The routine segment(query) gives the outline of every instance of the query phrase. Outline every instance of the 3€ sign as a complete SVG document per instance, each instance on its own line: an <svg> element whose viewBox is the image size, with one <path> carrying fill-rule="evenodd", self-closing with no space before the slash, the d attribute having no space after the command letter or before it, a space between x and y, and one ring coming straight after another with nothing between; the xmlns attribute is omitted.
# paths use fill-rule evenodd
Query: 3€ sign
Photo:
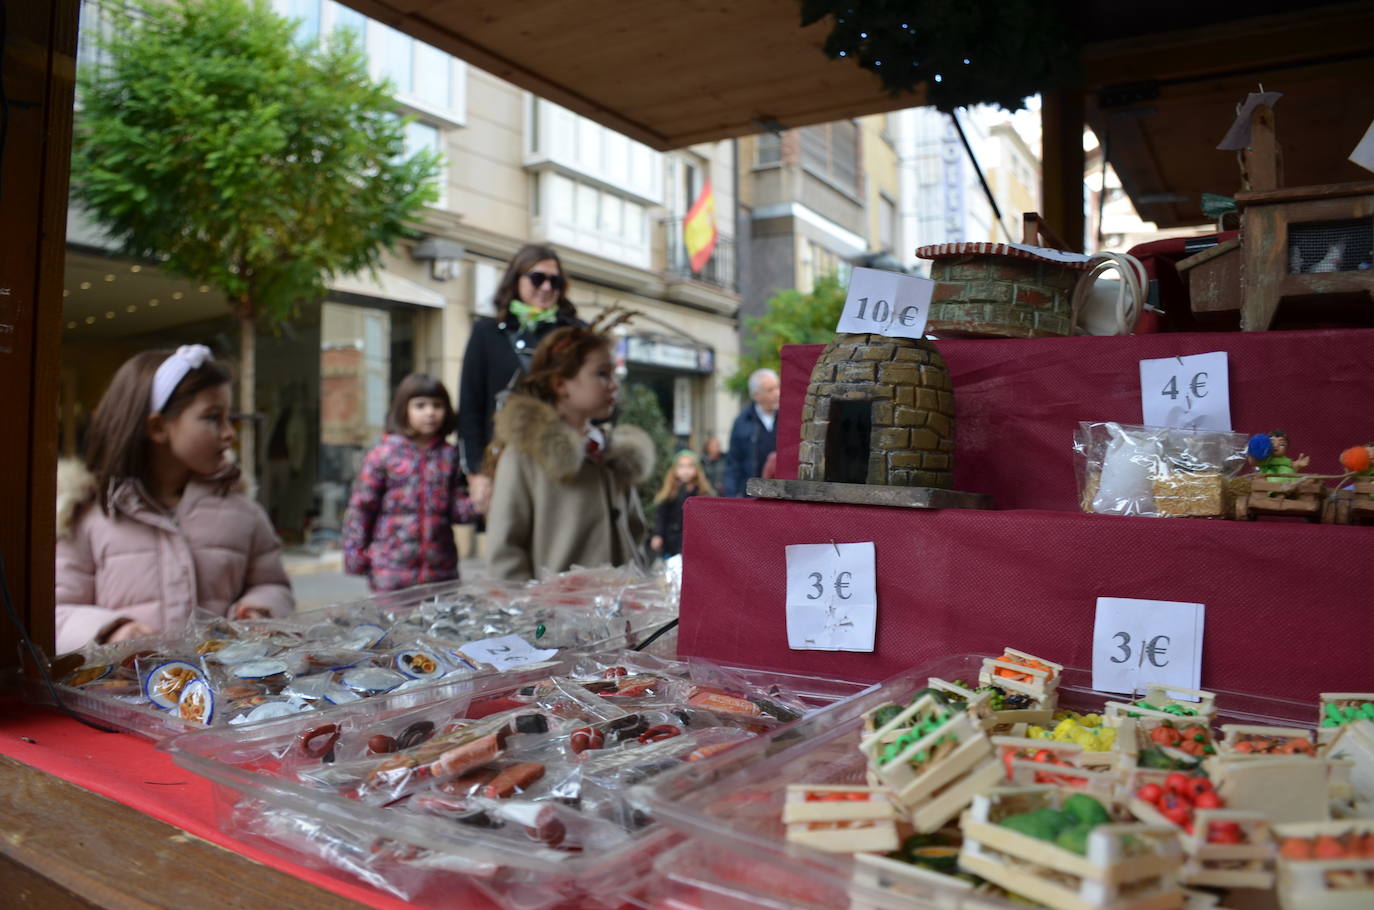
<svg viewBox="0 0 1374 910"><path fill-rule="evenodd" d="M933 280L878 269L856 268L852 273L846 301L835 331L842 333L874 334L920 339L924 335L935 284Z"/></svg>

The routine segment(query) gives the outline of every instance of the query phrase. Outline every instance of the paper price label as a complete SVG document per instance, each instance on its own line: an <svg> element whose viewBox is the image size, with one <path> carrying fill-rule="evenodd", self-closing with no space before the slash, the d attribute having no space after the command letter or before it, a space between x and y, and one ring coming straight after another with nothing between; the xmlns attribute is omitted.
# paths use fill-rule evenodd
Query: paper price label
<svg viewBox="0 0 1374 910"><path fill-rule="evenodd" d="M536 649L518 635L513 634L466 643L459 650L471 660L490 664L500 670L543 661L557 654L557 649Z"/></svg>
<svg viewBox="0 0 1374 910"><path fill-rule="evenodd" d="M1229 401L1228 354L1223 351L1140 361L1140 372L1143 425L1154 426L1227 431L1232 430Z"/></svg>
<svg viewBox="0 0 1374 910"><path fill-rule="evenodd" d="M1133 694L1157 683L1189 689L1201 688L1201 662L1205 608L1204 604L1107 597L1098 597L1097 602L1092 657L1093 688L1103 691Z"/></svg>
<svg viewBox="0 0 1374 910"><path fill-rule="evenodd" d="M786 547L787 584L786 615L789 648L799 650L836 650L870 652L874 650L876 627L876 590L875 551L873 542L860 543L791 545Z"/></svg>
<svg viewBox="0 0 1374 910"><path fill-rule="evenodd" d="M923 337L935 284L933 280L878 269L856 268L852 273L846 301L835 331L846 333L869 333L918 339Z"/></svg>

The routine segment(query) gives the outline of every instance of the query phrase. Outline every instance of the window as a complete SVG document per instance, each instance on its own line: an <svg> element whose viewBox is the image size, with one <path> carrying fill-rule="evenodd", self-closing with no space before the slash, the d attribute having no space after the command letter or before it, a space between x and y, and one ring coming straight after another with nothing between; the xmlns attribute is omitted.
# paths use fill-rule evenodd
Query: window
<svg viewBox="0 0 1374 910"><path fill-rule="evenodd" d="M801 157L803 167L812 173L826 179L844 192L854 195L858 194L858 126L852 121L847 120L816 126L806 127L801 130Z"/></svg>
<svg viewBox="0 0 1374 910"><path fill-rule="evenodd" d="M778 132L768 132L758 136L756 146L756 165L762 167L782 163L782 134Z"/></svg>
<svg viewBox="0 0 1374 910"><path fill-rule="evenodd" d="M585 177L646 203L664 205L664 156L642 144L546 100L528 94L525 115L525 165L532 170L543 170L549 166L577 177Z"/></svg>
<svg viewBox="0 0 1374 910"><path fill-rule="evenodd" d="M642 267L649 266L649 246L647 208L636 200L607 189L560 174L547 172L534 175L540 183L538 219L548 240Z"/></svg>
<svg viewBox="0 0 1374 910"><path fill-rule="evenodd" d="M297 22L295 37L296 42L305 46L313 45L319 40L321 21L321 0L276 0L276 11L287 18Z"/></svg>
<svg viewBox="0 0 1374 910"><path fill-rule="evenodd" d="M397 93L405 94L411 92L413 81L413 62L412 47L415 41L411 37L387 26L374 22L370 31L368 43L369 56L378 76L391 81Z"/></svg>
<svg viewBox="0 0 1374 910"><path fill-rule="evenodd" d="M405 125L405 155L409 157L424 149L443 155L442 131L435 125L422 120L413 120ZM447 201L447 163L444 162L437 177L439 196L434 205L438 208L443 208Z"/></svg>
<svg viewBox="0 0 1374 910"><path fill-rule="evenodd" d="M695 202L700 191L700 178L698 169L694 164L683 162L683 190L682 213L687 213Z"/></svg>
<svg viewBox="0 0 1374 910"><path fill-rule="evenodd" d="M878 202L878 213L879 221L878 228L880 249L890 251L894 250L896 218L896 207L894 202L885 195L880 195Z"/></svg>

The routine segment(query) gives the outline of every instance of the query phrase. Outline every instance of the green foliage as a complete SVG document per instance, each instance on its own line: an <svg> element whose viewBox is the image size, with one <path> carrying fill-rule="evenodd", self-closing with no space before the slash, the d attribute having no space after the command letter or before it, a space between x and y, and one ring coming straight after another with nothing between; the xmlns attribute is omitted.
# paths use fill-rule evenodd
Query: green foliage
<svg viewBox="0 0 1374 910"><path fill-rule="evenodd" d="M439 157L428 152L404 159L404 128L388 85L372 83L355 37L347 30L318 48L293 42L293 23L273 13L267 0L135 0L131 7L111 8L113 27L101 43L101 63L82 68L72 176L73 195L132 256L160 260L167 269L220 288L241 316L265 312L273 320L287 319L302 302L322 299L333 275L377 268L383 252L403 236L424 205L436 199Z"/></svg>
<svg viewBox="0 0 1374 910"><path fill-rule="evenodd" d="M726 380L726 387L743 397L747 395L748 376L757 369L766 367L776 370L780 369L780 350L783 345L827 343L833 339L846 296L846 289L834 274L820 278L811 291L804 294L796 290L783 291L766 302L764 315L746 319L747 336L737 372Z"/></svg>
<svg viewBox="0 0 1374 910"><path fill-rule="evenodd" d="M675 451L675 441L669 430L668 423L656 396L650 388L639 384L629 384L624 391L618 422L639 427L650 436L656 448L656 467L639 487L639 494L646 516L650 516L654 507L653 500L673 459Z"/></svg>
<svg viewBox="0 0 1374 910"><path fill-rule="evenodd" d="M962 0L801 0L801 23L804 27L831 16L832 26L823 50L832 59L850 60L878 75L883 87L895 96L925 84L927 102L947 113L959 107L988 103L1013 111L1021 109L1027 96L1075 83L1081 68L1081 19L1070 6L1050 0L1001 0L997 3Z"/></svg>

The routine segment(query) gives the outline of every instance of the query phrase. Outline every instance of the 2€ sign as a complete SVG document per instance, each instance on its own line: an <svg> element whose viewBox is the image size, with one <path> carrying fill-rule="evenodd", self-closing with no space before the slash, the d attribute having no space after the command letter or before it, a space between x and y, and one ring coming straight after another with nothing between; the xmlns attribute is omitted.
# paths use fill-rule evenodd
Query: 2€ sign
<svg viewBox="0 0 1374 910"><path fill-rule="evenodd" d="M932 280L878 269L856 268L852 273L847 298L835 331L842 333L871 334L913 338L923 338L935 284Z"/></svg>

